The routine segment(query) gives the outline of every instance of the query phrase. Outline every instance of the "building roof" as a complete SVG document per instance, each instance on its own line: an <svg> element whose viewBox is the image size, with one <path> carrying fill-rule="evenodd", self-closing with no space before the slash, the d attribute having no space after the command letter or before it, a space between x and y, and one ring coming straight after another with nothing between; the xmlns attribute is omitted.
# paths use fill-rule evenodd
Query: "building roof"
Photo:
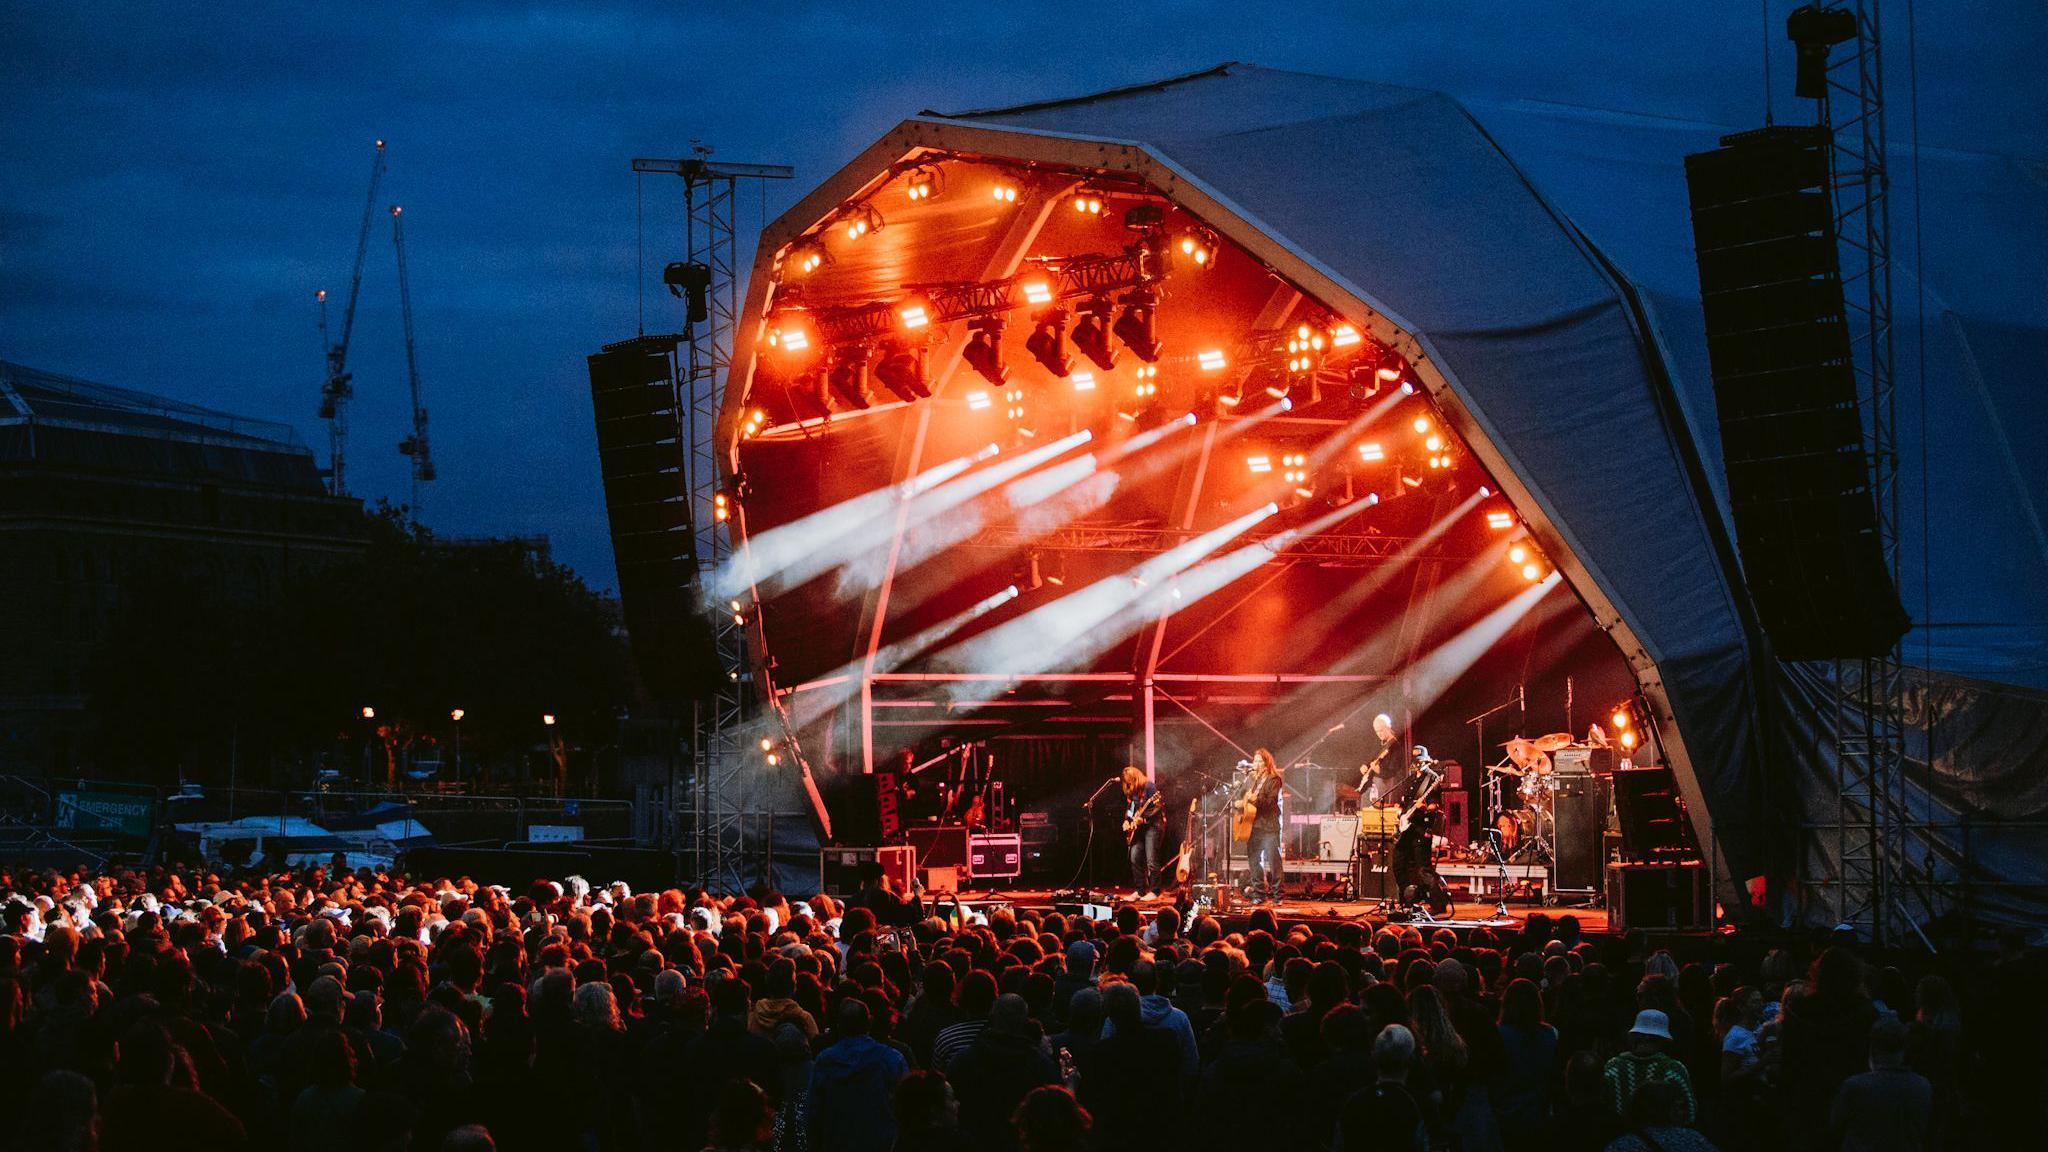
<svg viewBox="0 0 2048 1152"><path fill-rule="evenodd" d="M288 424L243 417L147 393L100 384L0 360L0 459L124 472L140 472L239 480L317 491L321 486L312 453Z"/></svg>

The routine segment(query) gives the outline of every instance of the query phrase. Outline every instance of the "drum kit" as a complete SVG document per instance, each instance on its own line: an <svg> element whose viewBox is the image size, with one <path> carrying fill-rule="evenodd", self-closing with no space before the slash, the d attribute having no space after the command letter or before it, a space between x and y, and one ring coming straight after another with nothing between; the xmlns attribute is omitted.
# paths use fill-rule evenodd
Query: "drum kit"
<svg viewBox="0 0 2048 1152"><path fill-rule="evenodd" d="M1552 816L1555 781L1551 753L1573 746L1576 742L1571 733L1552 733L1532 739L1517 737L1504 743L1505 762L1489 766L1489 785L1504 793L1508 778L1520 781L1513 786L1522 801L1520 809L1510 809L1504 800L1495 805L1499 813L1495 825L1508 855L1535 853L1546 859L1551 855Z"/></svg>

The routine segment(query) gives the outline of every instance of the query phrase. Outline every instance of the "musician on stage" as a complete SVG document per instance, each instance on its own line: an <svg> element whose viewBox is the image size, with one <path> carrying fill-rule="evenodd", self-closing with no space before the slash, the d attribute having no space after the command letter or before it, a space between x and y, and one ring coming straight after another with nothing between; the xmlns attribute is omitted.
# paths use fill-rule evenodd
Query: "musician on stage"
<svg viewBox="0 0 2048 1152"><path fill-rule="evenodd" d="M1425 804L1414 813L1407 828L1398 833L1392 851L1392 862L1397 888L1404 903L1428 904L1434 914L1441 915L1451 908L1451 896L1434 863L1434 836L1442 826L1442 812L1436 804Z"/></svg>
<svg viewBox="0 0 2048 1152"><path fill-rule="evenodd" d="M1126 766L1121 773L1122 789L1126 802L1124 826L1134 887L1139 899L1148 899L1155 895L1153 884L1158 876L1163 848L1164 820L1163 797L1142 771L1134 766Z"/></svg>
<svg viewBox="0 0 2048 1152"><path fill-rule="evenodd" d="M1261 748L1254 752L1252 759L1252 779L1241 802L1251 807L1253 817L1247 847L1249 870L1249 897L1255 901L1276 903L1280 902L1283 879L1281 849L1281 798L1284 786L1281 769L1269 750Z"/></svg>
<svg viewBox="0 0 2048 1152"><path fill-rule="evenodd" d="M1382 747L1368 764L1360 787L1367 797L1367 803L1407 803L1402 793L1408 783L1409 770L1407 749L1394 725L1392 717L1383 713L1373 718L1373 730Z"/></svg>

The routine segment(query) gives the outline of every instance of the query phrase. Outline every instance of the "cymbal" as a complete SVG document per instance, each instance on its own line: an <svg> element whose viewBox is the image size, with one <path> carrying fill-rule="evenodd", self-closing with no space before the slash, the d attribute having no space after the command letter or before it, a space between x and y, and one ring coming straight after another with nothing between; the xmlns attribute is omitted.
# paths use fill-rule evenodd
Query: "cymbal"
<svg viewBox="0 0 2048 1152"><path fill-rule="evenodd" d="M1504 765L1490 765L1487 770L1493 772L1513 777L1520 777L1525 774L1521 769Z"/></svg>
<svg viewBox="0 0 2048 1152"><path fill-rule="evenodd" d="M1571 747L1577 741L1571 733L1550 733L1537 738L1532 742L1537 751L1547 753Z"/></svg>

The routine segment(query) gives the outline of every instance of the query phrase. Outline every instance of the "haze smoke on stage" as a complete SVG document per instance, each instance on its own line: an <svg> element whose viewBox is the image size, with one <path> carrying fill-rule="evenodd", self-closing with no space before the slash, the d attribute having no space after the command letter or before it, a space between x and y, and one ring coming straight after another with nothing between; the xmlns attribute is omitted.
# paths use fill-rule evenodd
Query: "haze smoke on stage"
<svg viewBox="0 0 2048 1152"><path fill-rule="evenodd" d="M811 682L799 686L793 695L790 711L793 726L802 729L824 718L857 695L863 675L893 672L921 654L940 644L971 622L1020 596L1019 586L1012 584L961 612L877 650L872 669L866 669L864 660L856 659Z"/></svg>
<svg viewBox="0 0 2048 1152"><path fill-rule="evenodd" d="M888 529L893 508L902 500L922 494L962 474L974 464L996 454L992 447L977 454L952 459L916 475L905 483L867 492L774 528L747 536L744 546L735 552L712 579L716 601L738 598L756 584L764 598L798 586L830 570L845 558L845 541L869 538Z"/></svg>
<svg viewBox="0 0 2048 1152"><path fill-rule="evenodd" d="M946 518L946 514L1089 441L1093 433L1084 430L1006 460L1002 460L916 496L896 511L904 544L895 562L907 566L979 528L978 517L964 516ZM887 528L864 534L840 554L829 558L825 571L836 567L841 571L834 591L842 598L860 596L878 586L890 562L888 541L893 531ZM943 521L949 539L932 539L928 533L915 544L912 539L923 526ZM956 527L971 524L963 535Z"/></svg>
<svg viewBox="0 0 2048 1152"><path fill-rule="evenodd" d="M1412 565L1438 542L1447 531L1485 499L1475 491L1448 512L1438 517L1421 533L1337 595L1333 597L1300 623L1297 631L1305 637L1318 638L1335 628L1394 580L1412 572Z"/></svg>
<svg viewBox="0 0 2048 1152"><path fill-rule="evenodd" d="M1429 708L1490 649L1562 582L1560 574L1554 571L1541 580L1524 588L1510 600L1435 649L1408 671L1408 705L1418 714Z"/></svg>
<svg viewBox="0 0 2048 1152"><path fill-rule="evenodd" d="M1126 571L1098 581L974 637L942 654L934 663L938 670L950 672L980 672L991 668L1013 673L1038 673L1069 665L1073 651L1098 637L1120 613L1163 588L1170 578L1189 568L1278 511L1277 505L1269 503L1209 532L1185 542ZM952 689L955 702L966 702L976 694L1000 691L1003 683L961 682Z"/></svg>

